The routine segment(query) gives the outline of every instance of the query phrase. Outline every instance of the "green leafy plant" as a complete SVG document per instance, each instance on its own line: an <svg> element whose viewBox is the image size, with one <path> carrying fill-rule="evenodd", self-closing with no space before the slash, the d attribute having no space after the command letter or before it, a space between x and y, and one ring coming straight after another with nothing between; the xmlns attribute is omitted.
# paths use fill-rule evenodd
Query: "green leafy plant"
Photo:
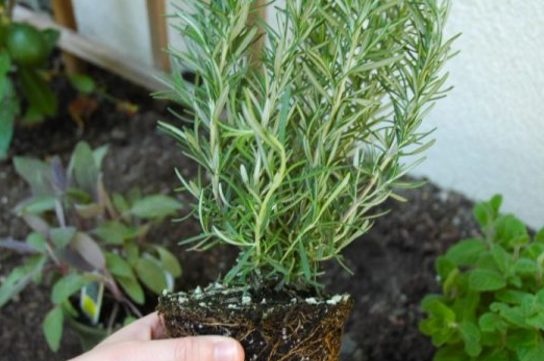
<svg viewBox="0 0 544 361"><path fill-rule="evenodd" d="M502 198L496 195L489 201L475 205L474 214L482 230L481 236L460 241L436 260L436 268L442 291L441 295L429 295L422 301L422 308L428 315L420 324L420 331L431 337L438 351L434 357L434 361L462 361L471 360L492 361L513 360L526 361L542 359L544 352L544 290L543 285L544 263L544 228L532 238L523 223L513 215L500 213Z"/></svg>
<svg viewBox="0 0 544 361"><path fill-rule="evenodd" d="M175 199L161 194L142 196L136 189L125 196L115 193L110 196L105 188L101 171L101 163L107 152L107 147L101 147L93 151L88 144L81 142L75 148L68 167L64 167L59 157L52 157L48 163L32 158L16 157L13 162L17 172L29 184L33 195L19 204L15 209L32 230L24 241L9 239L0 240L0 247L17 251L25 255L23 264L12 270L0 288L0 308L33 281L38 283L45 279L52 284L51 299L54 306L45 319L43 329L50 347L54 350L58 348L65 319L78 330L85 329L78 321L83 317L87 319L87 323L106 334L124 319L141 316L137 305L143 305L149 292L158 294L164 290L173 288L175 278L180 276L181 268L175 257L163 246L146 240L151 227L180 209L182 205ZM104 315L101 311L103 303L109 303L108 314Z"/></svg>
<svg viewBox="0 0 544 361"><path fill-rule="evenodd" d="M447 12L447 2L431 0L288 1L285 8L278 11L279 30L262 23L262 30L246 23L255 3L250 0L203 1L191 0L192 11L177 11L180 31L190 44L187 53L171 51L181 64L194 70L197 81L195 85L187 83L177 74L171 82L173 91L159 95L185 104L189 109L190 126L180 127L162 123L162 128L177 139L188 156L195 160L200 169L196 180L178 174L184 189L194 197L194 213L201 222L202 235L184 242L193 244L195 249L204 250L221 243L239 247L240 253L236 265L223 279L227 285L266 284L287 285L301 288L320 287L321 263L331 259L341 260L341 251L370 228L376 216L375 207L394 194L395 187L408 186L401 178L410 168L403 159L423 152L432 144L427 131L419 130L422 120L436 100L444 96L446 77L441 68L451 55L450 48L453 39L445 39L442 32ZM265 46L255 60L252 47L263 35Z"/></svg>
<svg viewBox="0 0 544 361"><path fill-rule="evenodd" d="M60 34L57 30L51 29L40 30L29 24L11 20L11 9L16 1L9 1L4 4L0 2L0 160L6 157L11 142L16 121L23 125L33 125L55 116L58 111L58 98L50 86L50 81L55 73L48 66L48 61L58 41ZM85 75L73 75L68 78L75 90L85 94L93 91L95 87L93 80Z"/></svg>

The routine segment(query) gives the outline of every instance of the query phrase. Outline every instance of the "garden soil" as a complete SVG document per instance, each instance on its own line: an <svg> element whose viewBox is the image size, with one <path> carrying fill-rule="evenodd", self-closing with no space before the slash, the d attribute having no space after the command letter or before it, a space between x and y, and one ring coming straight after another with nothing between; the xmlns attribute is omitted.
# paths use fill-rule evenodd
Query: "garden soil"
<svg viewBox="0 0 544 361"><path fill-rule="evenodd" d="M476 234L476 227L471 218L472 204L459 194L442 190L428 183L421 188L404 192L408 202L389 201L382 208L391 210L389 214L377 220L371 231L345 251L346 263L353 272L351 276L336 264L327 264L328 273L324 278L328 291L335 293L350 293L354 300L353 310L346 327L341 354L342 361L428 361L432 359L433 349L429 341L418 333L417 325L422 316L418 303L426 293L438 290L433 269L434 259L456 240ZM66 162L77 140L87 140L93 147L109 143L110 149L105 162L105 179L109 188L115 191L123 191L137 186L144 192L168 192L177 186L174 167L187 174L193 173L194 167L181 153L174 142L166 136L156 131L156 120L173 120L164 103L152 101L145 91L107 74L93 70L92 75L106 86L110 94L140 105L140 110L132 116L116 111L115 105L106 101L100 101L99 107L85 124L84 128L78 128L66 112L41 126L29 129L17 129L11 154L45 157L59 153ZM0 360L35 361L67 360L81 352L77 339L73 333L66 331L59 353L49 351L41 331L41 322L51 306L47 287L31 285L16 299L0 310ZM180 258L185 271L177 287L186 290L215 281L220 274L224 274L235 258L235 251L229 248L218 249L205 253L191 253L175 245L178 240L198 233L198 223L189 221L182 224L166 223L152 233L153 241L169 246ZM0 164L0 237L23 238L28 230L11 212L16 203L28 195L28 188L16 175L9 160ZM0 250L0 280L21 262L20 256ZM73 98L66 84L59 83L58 88L64 105Z"/></svg>

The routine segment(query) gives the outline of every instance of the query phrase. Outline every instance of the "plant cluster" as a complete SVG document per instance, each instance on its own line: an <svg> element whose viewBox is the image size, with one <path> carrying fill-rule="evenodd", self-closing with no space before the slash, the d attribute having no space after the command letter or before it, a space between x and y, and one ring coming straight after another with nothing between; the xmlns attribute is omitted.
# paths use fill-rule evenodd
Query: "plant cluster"
<svg viewBox="0 0 544 361"><path fill-rule="evenodd" d="M32 125L41 123L44 119L54 117L58 111L58 97L51 88L50 82L55 72L48 68L48 61L59 39L60 33L54 29L39 30L32 25L11 20L11 8L16 1L0 1L0 160L6 157L12 139L16 121L23 125ZM93 92L95 88L93 80L86 75L74 74L69 77L70 83L76 91L85 94Z"/></svg>
<svg viewBox="0 0 544 361"><path fill-rule="evenodd" d="M160 95L185 104L189 109L190 125L178 126L162 124L162 128L178 139L186 154L198 163L199 173L195 180L179 175L184 189L195 198L194 209L202 228L201 236L185 241L202 251L220 243L236 246L241 250L236 265L223 279L227 284L268 283L271 279L279 286L318 287L322 262L332 259L341 260L341 251L370 228L376 215L375 207L393 195L395 186L408 186L400 178L409 168L403 159L423 152L432 144L425 131L419 130L422 120L436 100L445 95L446 76L441 70L449 56L452 39L444 39L443 28L449 3L438 0L287 1L285 9L278 9L278 29L258 21L253 25L246 25L255 8L254 0L190 1L192 11L180 10L175 15L179 30L189 43L188 53L172 52L179 62L196 72L196 85L186 83L179 74L171 81L172 91ZM257 57L252 46L262 41L265 45Z"/></svg>
<svg viewBox="0 0 544 361"><path fill-rule="evenodd" d="M543 286L544 264L544 228L532 238L523 223L513 215L500 213L501 197L496 195L489 201L477 205L473 211L482 231L482 236L464 240L454 245L436 261L436 268L442 291L441 295L430 295L423 300L422 307L428 317L420 323L421 332L432 337L433 344L439 348L434 361L456 361L477 360L482 361L541 360L544 354L544 290Z"/></svg>
<svg viewBox="0 0 544 361"><path fill-rule="evenodd" d="M59 157L53 157L48 163L32 158L16 157L13 162L17 172L29 184L33 195L19 204L15 210L32 230L24 241L9 239L0 240L0 247L17 251L25 255L23 264L13 269L0 287L0 308L32 282L42 282L43 278L52 283L51 298L54 307L48 314L43 323L43 330L50 346L54 351L58 348L65 319L75 326L83 317L92 325L102 329L107 333L125 318L141 316L138 306L144 304L146 293L160 294L164 289L172 289L175 278L180 276L181 268L177 260L166 248L145 240L153 225L178 211L182 206L176 199L160 194L142 197L138 190L131 191L126 197L117 193L110 195L106 190L100 168L108 147L101 147L93 151L87 143L81 142L75 148L68 167L64 167ZM108 304L108 314L100 314L104 303ZM80 325L75 329L85 329Z"/></svg>

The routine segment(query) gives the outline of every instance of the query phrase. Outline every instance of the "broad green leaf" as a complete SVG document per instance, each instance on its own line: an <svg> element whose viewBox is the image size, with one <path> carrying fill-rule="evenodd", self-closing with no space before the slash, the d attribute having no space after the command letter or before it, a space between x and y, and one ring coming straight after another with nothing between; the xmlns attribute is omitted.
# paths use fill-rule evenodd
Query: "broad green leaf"
<svg viewBox="0 0 544 361"><path fill-rule="evenodd" d="M82 287L91 282L91 279L82 275L75 273L71 273L65 276L64 276L57 281L54 285L51 294L51 299L53 303L58 305L67 300L70 296L79 291Z"/></svg>
<svg viewBox="0 0 544 361"><path fill-rule="evenodd" d="M522 276L532 276L536 275L538 271L538 267L537 262L531 259L527 258L520 258L515 262L514 267L516 274L518 274Z"/></svg>
<svg viewBox="0 0 544 361"><path fill-rule="evenodd" d="M112 195L112 201L116 209L119 213L124 213L129 211L130 207L128 203L124 197L120 194L116 193Z"/></svg>
<svg viewBox="0 0 544 361"><path fill-rule="evenodd" d="M480 203L475 205L473 212L474 216L481 228L485 230L491 225L495 218L493 210L491 206L487 203Z"/></svg>
<svg viewBox="0 0 544 361"><path fill-rule="evenodd" d="M455 347L451 346L453 347L448 347L440 348L435 354L433 361L468 361L467 356L463 351L463 350L458 347Z"/></svg>
<svg viewBox="0 0 544 361"><path fill-rule="evenodd" d="M536 346L538 347L527 349L518 353L519 361L542 361L542 360L544 353L544 347L540 346Z"/></svg>
<svg viewBox="0 0 544 361"><path fill-rule="evenodd" d="M11 59L8 53L8 52L1 48L0 53L0 78L2 78L8 73L11 68Z"/></svg>
<svg viewBox="0 0 544 361"><path fill-rule="evenodd" d="M50 181L51 172L50 171L50 167L44 162L33 158L23 157L14 157L13 163L16 171L31 187L33 195L37 196L44 195L50 195L54 194Z"/></svg>
<svg viewBox="0 0 544 361"><path fill-rule="evenodd" d="M51 117L56 115L58 107L58 100L54 92L50 89L49 85L39 73L39 72L33 69L21 67L18 72L22 91L26 99L35 111L47 117Z"/></svg>
<svg viewBox="0 0 544 361"><path fill-rule="evenodd" d="M494 244L491 249L491 253L495 261L500 272L509 275L510 270L513 266L513 257L501 246L497 244Z"/></svg>
<svg viewBox="0 0 544 361"><path fill-rule="evenodd" d="M451 272L457 268L455 263L449 259L444 256L439 256L436 260L435 265L435 269L439 276L441 281L443 281L448 277Z"/></svg>
<svg viewBox="0 0 544 361"><path fill-rule="evenodd" d="M0 160L6 157L13 135L14 125L16 116L18 115L20 110L19 105L19 101L14 91L11 81L7 76L0 74ZM0 64L2 61L2 54L0 51Z"/></svg>
<svg viewBox="0 0 544 361"><path fill-rule="evenodd" d="M22 203L17 206L16 212L20 214L24 213L33 214L39 215L45 212L54 210L55 208L56 197L53 195L40 195L22 202Z"/></svg>
<svg viewBox="0 0 544 361"><path fill-rule="evenodd" d="M97 148L93 151L93 157L97 168L100 170L102 166L103 160L107 154L107 153L109 149L108 145L104 145Z"/></svg>
<svg viewBox="0 0 544 361"><path fill-rule="evenodd" d="M472 322L464 321L459 324L459 331L465 345L465 351L469 356L474 357L478 356L482 350L480 343L481 336L480 331L477 325Z"/></svg>
<svg viewBox="0 0 544 361"><path fill-rule="evenodd" d="M483 292L486 291L493 291L498 290L506 286L506 283L503 277L500 273L489 270L483 269L477 269L470 272L469 279L469 287L471 290Z"/></svg>
<svg viewBox="0 0 544 361"><path fill-rule="evenodd" d="M138 304L143 304L145 300L144 292L141 286L138 281L134 278L130 277L116 277L116 279L122 288L133 301Z"/></svg>
<svg viewBox="0 0 544 361"><path fill-rule="evenodd" d="M161 294L163 290L168 288L168 284L165 273L160 266L159 261L149 258L142 258L137 261L135 266L135 270L138 277L146 287L152 291L157 294Z"/></svg>
<svg viewBox="0 0 544 361"><path fill-rule="evenodd" d="M169 251L165 247L157 246L156 248L159 254L159 258L165 270L167 270L172 276L176 278L181 276L182 272L181 266L179 262L175 256Z"/></svg>
<svg viewBox="0 0 544 361"><path fill-rule="evenodd" d="M92 149L86 142L79 142L76 146L71 159L69 169L69 174L73 175L76 182L77 186L89 194L92 195L96 193L96 188L99 174L99 170L96 164Z"/></svg>
<svg viewBox="0 0 544 361"><path fill-rule="evenodd" d="M125 240L133 238L137 235L137 231L128 227L124 224L118 221L110 221L102 224L92 232L95 234L102 240L108 244L118 245L122 245Z"/></svg>
<svg viewBox="0 0 544 361"><path fill-rule="evenodd" d="M67 246L74 238L76 234L77 230L73 227L65 227L63 228L54 228L50 230L50 238L56 248L61 249Z"/></svg>
<svg viewBox="0 0 544 361"><path fill-rule="evenodd" d="M67 189L66 193L70 200L72 202L76 204L88 204L92 202L93 200L92 196L87 192L73 187L71 187Z"/></svg>
<svg viewBox="0 0 544 361"><path fill-rule="evenodd" d="M518 305L513 307L503 303L495 302L490 305L491 312L498 312L501 317L508 322L518 327L523 328L527 327L525 320L526 320L525 316Z"/></svg>
<svg viewBox="0 0 544 361"><path fill-rule="evenodd" d="M47 247L47 243L45 237L41 234L36 232L32 232L27 236L26 241L28 244L38 251L42 253L46 251Z"/></svg>
<svg viewBox="0 0 544 361"><path fill-rule="evenodd" d="M37 256L29 257L23 265L15 268L11 271L3 282L0 287L0 308L4 306L8 301L17 295L34 279L36 275L41 273L45 264L46 264L47 258L41 255Z"/></svg>
<svg viewBox="0 0 544 361"><path fill-rule="evenodd" d="M449 249L446 254L446 258L450 260L454 263L459 266L470 265L475 264L481 254L486 251L486 246L482 239L469 239L468 240L464 240L456 244Z"/></svg>
<svg viewBox="0 0 544 361"><path fill-rule="evenodd" d="M424 334L432 337L433 346L434 345L438 347L448 342L454 334L456 330L455 315L454 311L443 303L440 297L436 296L426 296L422 302L421 306L424 311L428 314L428 318L420 322L419 327L420 331Z"/></svg>
<svg viewBox="0 0 544 361"><path fill-rule="evenodd" d="M144 219L152 219L163 218L167 216L175 214L182 208L182 204L174 198L163 195L152 195L135 201L130 211L135 216Z"/></svg>
<svg viewBox="0 0 544 361"><path fill-rule="evenodd" d="M535 241L540 243L544 243L544 228L543 228L538 231L538 232L535 236Z"/></svg>
<svg viewBox="0 0 544 361"><path fill-rule="evenodd" d="M105 256L106 258L106 263L108 271L114 275L120 277L135 278L132 268L128 262L120 256L116 254L111 252L107 252Z"/></svg>
<svg viewBox="0 0 544 361"><path fill-rule="evenodd" d="M479 361L512 361L512 359L508 351L504 349L496 349L498 350L493 350L491 351L486 355L481 356L478 360Z"/></svg>
<svg viewBox="0 0 544 361"><path fill-rule="evenodd" d="M526 227L522 221L512 215L500 216L497 220L495 226L495 237L496 241L509 246L514 246L520 243L523 244L528 240L528 235ZM519 242L520 239L524 242Z"/></svg>
<svg viewBox="0 0 544 361"><path fill-rule="evenodd" d="M79 92L85 94L89 94L95 91L96 87L95 82L93 78L87 75L83 74L71 74L69 78L71 85Z"/></svg>
<svg viewBox="0 0 544 361"><path fill-rule="evenodd" d="M140 256L140 251L139 246L133 243L128 243L124 248L124 250L126 254L126 259L133 268L138 260L139 260Z"/></svg>
<svg viewBox="0 0 544 361"><path fill-rule="evenodd" d="M57 306L47 313L42 325L42 329L48 344L51 349L56 352L59 349L63 331L64 315L63 311L61 306Z"/></svg>
<svg viewBox="0 0 544 361"><path fill-rule="evenodd" d="M514 305L521 305L526 298L529 297L533 297L533 295L529 293L516 290L500 290L502 291L498 291L495 295L495 299L498 301Z"/></svg>
<svg viewBox="0 0 544 361"><path fill-rule="evenodd" d="M493 215L496 216L498 215L503 201L503 197L499 194L496 194L490 199L489 204L493 212Z"/></svg>
<svg viewBox="0 0 544 361"><path fill-rule="evenodd" d="M501 319L497 314L489 312L487 312L480 316L478 322L480 329L484 332L494 332L501 321Z"/></svg>

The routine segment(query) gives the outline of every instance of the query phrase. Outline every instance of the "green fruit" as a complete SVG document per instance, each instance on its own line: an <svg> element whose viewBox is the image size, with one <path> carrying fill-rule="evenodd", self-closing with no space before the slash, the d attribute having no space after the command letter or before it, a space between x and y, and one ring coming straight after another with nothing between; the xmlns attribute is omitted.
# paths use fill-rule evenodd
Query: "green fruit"
<svg viewBox="0 0 544 361"><path fill-rule="evenodd" d="M43 35L38 29L26 24L14 24L10 27L7 39L7 48L14 62L19 65L28 66L34 66L41 65L46 60L48 53L48 47Z"/></svg>

